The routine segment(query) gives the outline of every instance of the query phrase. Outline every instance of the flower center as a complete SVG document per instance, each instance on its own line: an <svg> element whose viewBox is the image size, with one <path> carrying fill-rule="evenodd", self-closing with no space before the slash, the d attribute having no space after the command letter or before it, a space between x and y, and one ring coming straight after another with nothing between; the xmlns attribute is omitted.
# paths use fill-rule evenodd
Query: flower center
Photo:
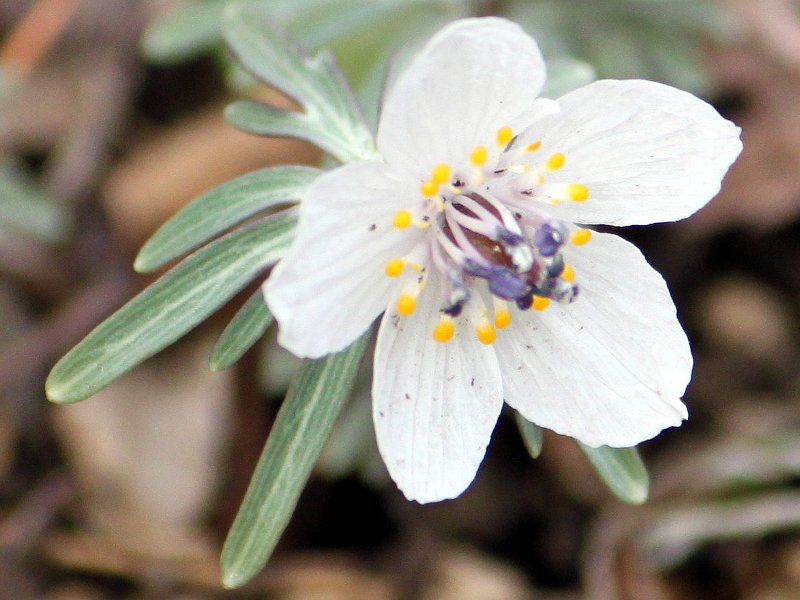
<svg viewBox="0 0 800 600"><path fill-rule="evenodd" d="M588 187L578 183L545 185L547 175L564 167L567 157L558 151L538 161L531 158L543 145L539 140L518 148L511 127L504 126L497 130L495 151L481 145L474 148L465 164L455 169L446 164L436 165L420 187L421 202L414 210L400 210L394 217L394 226L401 229L414 226L427 230L424 242L407 257L390 260L385 266L386 276L397 277L410 265L418 274L399 296L396 307L399 315L408 316L414 312L417 297L428 281L428 268L434 268L440 273L442 301L441 318L433 329L433 338L444 343L455 334L455 320L464 313L475 326L475 335L482 343L492 344L499 330L511 323L510 302L521 310L545 310L552 301L571 302L578 296L574 270L563 260L562 247L569 242L579 245L590 241L591 231L584 229L571 230L566 224L550 217L542 209L542 202L555 205L565 199L581 203L589 198ZM502 200L495 195L495 190L502 190Z"/></svg>

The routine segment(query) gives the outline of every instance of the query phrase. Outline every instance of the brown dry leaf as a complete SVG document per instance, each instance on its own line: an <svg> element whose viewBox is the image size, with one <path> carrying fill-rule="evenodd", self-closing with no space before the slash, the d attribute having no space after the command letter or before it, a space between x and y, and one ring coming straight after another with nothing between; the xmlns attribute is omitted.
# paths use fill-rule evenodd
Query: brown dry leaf
<svg viewBox="0 0 800 600"><path fill-rule="evenodd" d="M423 600L529 600L535 597L527 585L523 576L511 566L503 564L486 556L465 548L447 547L442 550L438 559L431 569L433 580L430 586L422 595Z"/></svg>
<svg viewBox="0 0 800 600"><path fill-rule="evenodd" d="M180 208L202 193L232 178L268 165L291 163L312 164L318 160L320 154L308 144L296 140L258 137L238 131L223 120L224 103L220 103L186 119L182 122L143 140L128 154L110 174L103 188L104 206L114 226L124 241L132 248L137 248L159 226Z"/></svg>
<svg viewBox="0 0 800 600"><path fill-rule="evenodd" d="M205 514L223 476L223 456L228 442L232 405L232 387L229 373L211 373L207 367L208 340L194 337L160 354L82 403L69 406L53 406L52 411L60 441L75 472L83 494L82 515L94 528L109 535L120 547L154 556L183 556L206 551L207 540L195 530L199 521Z"/></svg>
<svg viewBox="0 0 800 600"><path fill-rule="evenodd" d="M745 99L745 110L733 118L742 129L743 152L726 177L723 188L719 196L687 223L688 229L697 234L709 234L731 226L741 225L767 229L795 220L800 216L800 111L797 107L797 99L800 95L800 20L797 16L797 2L778 0L755 2L748 0L723 0L737 10L750 37L734 46L708 48L708 64L722 88L742 93ZM783 32L779 38L774 35L774 28Z"/></svg>

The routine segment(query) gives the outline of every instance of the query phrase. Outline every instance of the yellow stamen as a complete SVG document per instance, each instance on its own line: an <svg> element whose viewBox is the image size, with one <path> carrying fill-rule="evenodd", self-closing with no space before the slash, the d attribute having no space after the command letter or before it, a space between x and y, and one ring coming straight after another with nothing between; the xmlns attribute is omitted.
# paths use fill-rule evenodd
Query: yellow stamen
<svg viewBox="0 0 800 600"><path fill-rule="evenodd" d="M477 327L475 331L477 337L481 343L488 345L493 343L496 339L496 331L488 321L485 321Z"/></svg>
<svg viewBox="0 0 800 600"><path fill-rule="evenodd" d="M440 343L444 343L450 340L453 336L455 332L455 326L452 320L449 316L442 316L439 322L435 327L433 331L433 338Z"/></svg>
<svg viewBox="0 0 800 600"><path fill-rule="evenodd" d="M483 165L486 161L488 157L488 152L485 146L476 146L473 150L470 156L470 161L473 165L478 166Z"/></svg>
<svg viewBox="0 0 800 600"><path fill-rule="evenodd" d="M542 142L539 140L536 141L527 145L525 149L529 152L533 152L537 150L542 147Z"/></svg>
<svg viewBox="0 0 800 600"><path fill-rule="evenodd" d="M416 298L411 294L405 291L399 298L396 306L397 312L401 315L406 316L410 315L414 312L416 305Z"/></svg>
<svg viewBox="0 0 800 600"><path fill-rule="evenodd" d="M422 183L420 190L422 195L427 198L433 197L437 194L439 185L438 183L432 180L429 180Z"/></svg>
<svg viewBox="0 0 800 600"><path fill-rule="evenodd" d="M580 246L588 243L591 238L592 233L591 230L585 229L578 229L570 233L570 240L572 244Z"/></svg>
<svg viewBox="0 0 800 600"><path fill-rule="evenodd" d="M564 266L564 269L561 275L561 278L568 282L574 281L575 277L575 271L571 265L568 264Z"/></svg>
<svg viewBox="0 0 800 600"><path fill-rule="evenodd" d="M543 311L549 306L551 302L550 298L534 295L531 307L538 311Z"/></svg>
<svg viewBox="0 0 800 600"><path fill-rule="evenodd" d="M446 164L438 164L433 170L431 179L433 183L441 184L447 182L450 178L451 172L450 167Z"/></svg>
<svg viewBox="0 0 800 600"><path fill-rule="evenodd" d="M410 212L406 210L401 210L396 213L393 220L393 224L395 228L402 229L406 228L410 226L412 222L412 216Z"/></svg>
<svg viewBox="0 0 800 600"><path fill-rule="evenodd" d="M509 325L511 321L511 312L507 309L502 309L495 312L494 321L495 326L499 329L503 329Z"/></svg>
<svg viewBox="0 0 800 600"><path fill-rule="evenodd" d="M388 261L385 266L385 274L390 277L395 277L399 276L402 272L405 266L405 260L395 258Z"/></svg>
<svg viewBox="0 0 800 600"><path fill-rule="evenodd" d="M555 153L549 157L546 163L547 169L552 171L561 169L564 166L566 159L565 155L562 153Z"/></svg>
<svg viewBox="0 0 800 600"><path fill-rule="evenodd" d="M411 262L413 263L409 263L409 265L412 269L418 273L421 273L424 269L423 265L420 265L422 264L415 262Z"/></svg>
<svg viewBox="0 0 800 600"><path fill-rule="evenodd" d="M577 183L572 183L567 185L567 192L570 199L576 202L583 202L589 198L589 189L585 185Z"/></svg>
<svg viewBox="0 0 800 600"><path fill-rule="evenodd" d="M496 137L498 146L506 146L513 136L513 130L508 126L503 126L498 129Z"/></svg>

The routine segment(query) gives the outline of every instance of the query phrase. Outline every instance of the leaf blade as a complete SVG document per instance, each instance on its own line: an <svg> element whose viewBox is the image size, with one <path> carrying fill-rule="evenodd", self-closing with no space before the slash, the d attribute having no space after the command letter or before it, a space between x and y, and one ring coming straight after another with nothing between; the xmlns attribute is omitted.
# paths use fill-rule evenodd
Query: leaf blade
<svg viewBox="0 0 800 600"><path fill-rule="evenodd" d="M594 449L578 441L579 446L586 455L597 473L615 495L621 500L630 504L642 504L647 500L649 489L649 476L645 465L640 456L636 447L626 448L615 448L603 446Z"/></svg>
<svg viewBox="0 0 800 600"><path fill-rule="evenodd" d="M309 186L322 173L318 169L302 166L270 167L252 172L219 185L192 201L161 226L142 247L133 263L137 272L152 272L170 261L199 246L233 226L262 211L288 201L301 198Z"/></svg>
<svg viewBox="0 0 800 600"><path fill-rule="evenodd" d="M232 589L245 584L265 565L279 538L288 523L296 503L349 392L369 335L365 334L344 351L317 360L305 362L281 407L241 506L223 547L221 558L223 585Z"/></svg>
<svg viewBox="0 0 800 600"><path fill-rule="evenodd" d="M272 315L264 300L261 289L258 289L248 300L236 314L224 330L215 344L210 359L210 367L212 371L221 371L236 362L244 353L259 340L273 320Z"/></svg>
<svg viewBox="0 0 800 600"><path fill-rule="evenodd" d="M524 444L531 457L535 459L539 457L541 453L543 442L543 433L542 428L524 418L520 413L515 411L515 419Z"/></svg>
<svg viewBox="0 0 800 600"><path fill-rule="evenodd" d="M269 25L267 15L246 3L233 2L227 7L223 21L223 32L227 43L241 64L257 78L294 98L302 106L305 119L294 119L295 126L305 125L306 132L302 139L325 142L324 148L341 162L376 158L371 132L366 125L353 95L329 52L321 52L312 57L307 56L290 37Z"/></svg>
<svg viewBox="0 0 800 600"><path fill-rule="evenodd" d="M267 265L279 259L285 252L292 238L296 217L292 214L267 218L232 233L191 255L131 300L92 331L54 366L45 384L46 393L51 402L70 403L85 399L121 375L181 337L234 295Z"/></svg>

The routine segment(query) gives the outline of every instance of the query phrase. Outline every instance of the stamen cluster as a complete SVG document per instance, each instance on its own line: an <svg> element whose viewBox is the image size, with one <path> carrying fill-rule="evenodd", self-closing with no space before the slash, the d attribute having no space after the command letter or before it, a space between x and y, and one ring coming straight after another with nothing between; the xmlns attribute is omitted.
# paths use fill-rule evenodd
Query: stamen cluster
<svg viewBox="0 0 800 600"><path fill-rule="evenodd" d="M399 297L395 308L402 317L414 313L417 295L424 289L430 276L428 270L432 265L440 274L442 301L441 316L433 331L433 338L441 342L449 341L455 333L455 319L465 313L475 325L476 336L482 343L491 344L496 338L496 330L508 326L511 320L510 301L520 310L545 310L552 301L569 303L577 298L579 290L572 267L565 263L561 248L568 242L580 245L590 241L591 231L584 229L571 230L566 224L550 217L541 208L546 204L557 204L565 198L579 203L589 198L588 187L578 183L546 186L546 174L563 168L566 161L564 153L555 153L537 163L531 156L543 145L538 141L519 146L510 127L504 126L497 131L495 152L478 145L470 154L468 163L454 170L447 164L434 165L429 178L420 183L421 200L417 206L395 213L393 226L402 229L412 226L429 230L422 243L405 257L392 259L385 266L386 276L399 277L410 265L417 273ZM489 302L495 317L490 320Z"/></svg>

